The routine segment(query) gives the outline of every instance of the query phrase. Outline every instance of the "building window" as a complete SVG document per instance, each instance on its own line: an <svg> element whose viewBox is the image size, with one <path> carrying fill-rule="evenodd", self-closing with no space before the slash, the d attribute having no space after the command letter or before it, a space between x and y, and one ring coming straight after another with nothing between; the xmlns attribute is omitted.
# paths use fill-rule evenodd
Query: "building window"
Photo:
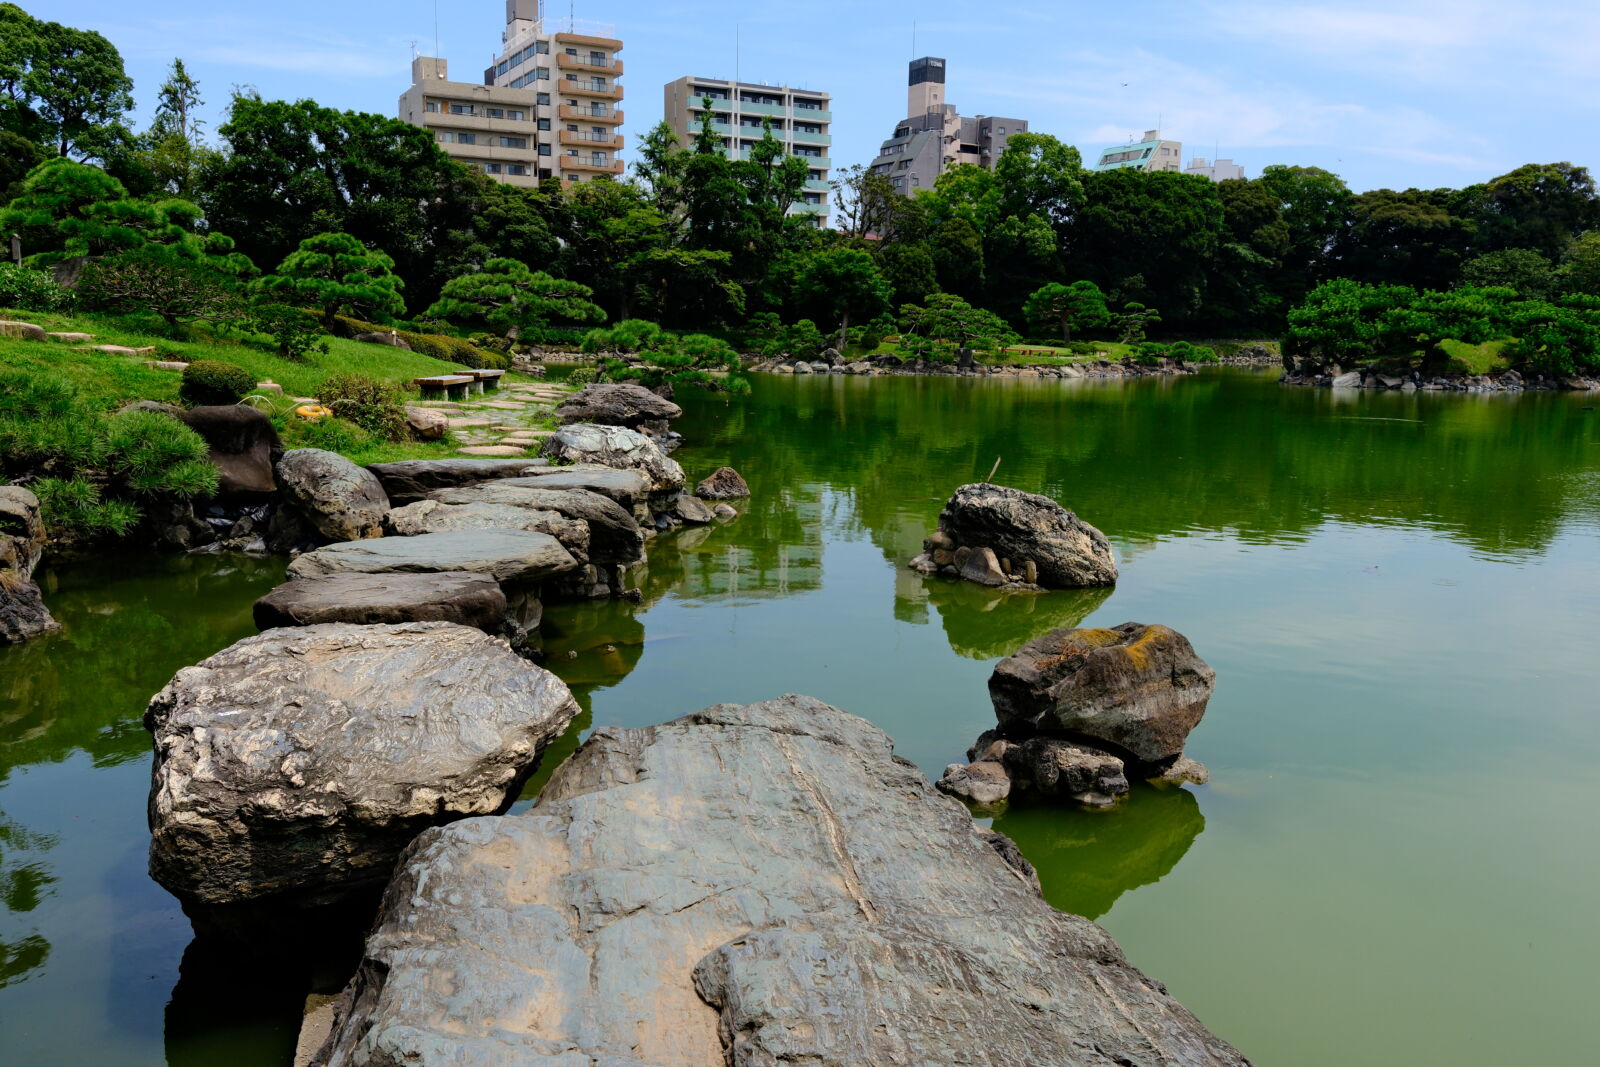
<svg viewBox="0 0 1600 1067"><path fill-rule="evenodd" d="M506 167L506 173L510 175L521 176L526 176L528 172L527 166L520 164L508 164Z"/></svg>
<svg viewBox="0 0 1600 1067"><path fill-rule="evenodd" d="M576 48L569 47L564 50L567 55L573 56L577 56L578 52Z"/></svg>
<svg viewBox="0 0 1600 1067"><path fill-rule="evenodd" d="M825 180L825 172L817 169L812 169L808 171L808 179L815 181Z"/></svg>
<svg viewBox="0 0 1600 1067"><path fill-rule="evenodd" d="M469 104L452 103L450 106L450 114L457 115L471 116L475 114L475 109L473 105Z"/></svg>
<svg viewBox="0 0 1600 1067"><path fill-rule="evenodd" d="M502 173L502 168L500 163L489 162L482 164L482 169L489 174L498 174Z"/></svg>
<svg viewBox="0 0 1600 1067"><path fill-rule="evenodd" d="M799 133L818 134L822 133L822 128L820 124L802 122L796 121L794 125L795 132Z"/></svg>
<svg viewBox="0 0 1600 1067"><path fill-rule="evenodd" d="M525 121L526 116L525 112L518 110L508 110L506 113L506 119L514 121Z"/></svg>
<svg viewBox="0 0 1600 1067"><path fill-rule="evenodd" d="M998 128L998 134L1001 136L1006 136L1007 132L1006 128L1002 126Z"/></svg>
<svg viewBox="0 0 1600 1067"><path fill-rule="evenodd" d="M565 154L569 157L575 158L579 156L579 151L575 148L568 148Z"/></svg>
<svg viewBox="0 0 1600 1067"><path fill-rule="evenodd" d="M796 146L794 151L796 155L809 158L821 158L823 154L821 149L812 147L802 146Z"/></svg>
<svg viewBox="0 0 1600 1067"><path fill-rule="evenodd" d="M537 129L541 131L549 131L551 128L551 120L542 118L537 120Z"/></svg>
<svg viewBox="0 0 1600 1067"><path fill-rule="evenodd" d="M549 54L549 50L550 46L548 41L537 41L534 47L537 54Z"/></svg>
<svg viewBox="0 0 1600 1067"><path fill-rule="evenodd" d="M476 135L473 133L462 132L456 134L456 139L458 144L472 145L476 145Z"/></svg>
<svg viewBox="0 0 1600 1067"><path fill-rule="evenodd" d="M538 145L538 155L543 156L550 156L552 153L550 144L542 143Z"/></svg>
<svg viewBox="0 0 1600 1067"><path fill-rule="evenodd" d="M425 104L425 112L432 113L436 113L440 110L438 102L434 101L427 101Z"/></svg>
<svg viewBox="0 0 1600 1067"><path fill-rule="evenodd" d="M504 113L503 109L497 108L485 108L485 116L492 119L504 118Z"/></svg>
<svg viewBox="0 0 1600 1067"><path fill-rule="evenodd" d="M526 149L528 141L526 137L502 136L499 139L499 146L504 148L519 149Z"/></svg>
<svg viewBox="0 0 1600 1067"><path fill-rule="evenodd" d="M545 92L539 92L536 96L536 103L539 105L547 106L551 104L551 98L549 93Z"/></svg>
<svg viewBox="0 0 1600 1067"><path fill-rule="evenodd" d="M502 76L508 72L512 65L510 61L506 60L497 64L496 69L496 76Z"/></svg>

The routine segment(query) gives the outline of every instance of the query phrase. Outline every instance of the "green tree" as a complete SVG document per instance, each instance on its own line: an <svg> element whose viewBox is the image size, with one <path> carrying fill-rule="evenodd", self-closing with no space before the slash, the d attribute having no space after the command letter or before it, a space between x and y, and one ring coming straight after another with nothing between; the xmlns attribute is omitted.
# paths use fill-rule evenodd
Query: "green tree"
<svg viewBox="0 0 1600 1067"><path fill-rule="evenodd" d="M144 162L158 185L173 195L188 197L193 196L199 169L208 152L203 137L204 124L199 117L199 110L203 105L198 82L189 75L182 59L174 59L168 75L159 90L156 111L152 124L140 140Z"/></svg>
<svg viewBox="0 0 1600 1067"><path fill-rule="evenodd" d="M1335 279L1319 286L1287 314L1288 327L1283 339L1285 353L1323 364L1344 364L1355 360L1366 359L1392 351L1396 341L1390 332L1396 320L1395 313L1410 308L1418 298L1417 290L1407 286L1367 284L1348 279Z"/></svg>
<svg viewBox="0 0 1600 1067"><path fill-rule="evenodd" d="M1024 311L1030 320L1041 323L1059 323L1065 343L1070 343L1072 328L1085 329L1104 324L1110 318L1104 293L1092 281L1080 280L1069 285L1050 283L1033 292L1024 305Z"/></svg>
<svg viewBox="0 0 1600 1067"><path fill-rule="evenodd" d="M1593 179L1585 167L1564 163L1528 164L1463 193L1463 211L1477 226L1477 247L1486 252L1516 248L1534 250L1553 262L1560 259L1573 239L1600 224L1600 204Z"/></svg>
<svg viewBox="0 0 1600 1067"><path fill-rule="evenodd" d="M1547 299L1557 294L1560 282L1556 269L1546 257L1530 249L1505 249L1467 259L1462 268L1462 280L1465 285L1478 288L1493 287L1506 287L1529 299Z"/></svg>
<svg viewBox="0 0 1600 1067"><path fill-rule="evenodd" d="M746 299L743 287L731 280L732 256L727 252L673 248L653 248L641 252L628 263L627 274L635 283L636 302L667 325L705 324L725 321L744 312Z"/></svg>
<svg viewBox="0 0 1600 1067"><path fill-rule="evenodd" d="M922 243L891 243L879 249L877 260L879 268L891 288L891 300L894 306L909 303L920 303L931 293L939 290L938 275L934 260Z"/></svg>
<svg viewBox="0 0 1600 1067"><path fill-rule="evenodd" d="M258 289L278 300L315 308L321 312L325 327L331 331L340 310L383 320L403 313L402 282L393 272L393 259L379 250L370 250L349 233L323 233L301 241L297 250L287 255L274 273L259 280Z"/></svg>
<svg viewBox="0 0 1600 1067"><path fill-rule="evenodd" d="M1159 312L1155 309L1138 302L1128 302L1121 313L1116 317L1116 327L1121 343L1137 345L1144 342L1148 327L1159 324L1162 320Z"/></svg>
<svg viewBox="0 0 1600 1067"><path fill-rule="evenodd" d="M0 125L41 145L48 145L60 156L103 160L108 149L127 133L123 118L133 107L131 79L126 75L120 54L102 34L35 19L13 3L0 4Z"/></svg>
<svg viewBox="0 0 1600 1067"><path fill-rule="evenodd" d="M1331 255L1335 240L1344 228L1353 194L1339 176L1320 168L1279 165L1265 167L1257 182L1276 199L1288 235L1277 289L1285 304L1298 303L1314 285L1330 276L1332 268Z"/></svg>
<svg viewBox="0 0 1600 1067"><path fill-rule="evenodd" d="M21 194L23 182L27 174L45 160L43 152L30 140L9 130L0 129L0 210Z"/></svg>
<svg viewBox="0 0 1600 1067"><path fill-rule="evenodd" d="M891 290L868 254L860 250L840 248L818 253L803 266L796 280L797 296L804 303L822 310L829 319L839 323L839 349L845 348L851 319L866 320L874 318L888 309Z"/></svg>
<svg viewBox="0 0 1600 1067"><path fill-rule="evenodd" d="M976 348L991 352L1016 341L1016 336L1004 319L985 309L974 307L954 294L934 293L927 300L925 306L907 305L899 309L899 324L902 350L910 356L945 361L952 360L959 348Z"/></svg>
<svg viewBox="0 0 1600 1067"><path fill-rule="evenodd" d="M1284 259L1289 253L1289 232L1278 197L1263 182L1236 178L1217 184L1224 211L1224 230L1218 252L1217 267L1207 282L1203 320L1225 330L1248 329L1278 330L1282 328Z"/></svg>
<svg viewBox="0 0 1600 1067"><path fill-rule="evenodd" d="M1350 201L1348 226L1336 242L1333 254L1337 270L1342 276L1375 284L1405 284L1425 288L1447 289L1458 281L1463 261L1472 242L1474 230L1471 220L1456 213L1456 191L1408 189L1402 192L1382 189L1359 194Z"/></svg>
<svg viewBox="0 0 1600 1067"><path fill-rule="evenodd" d="M195 257L183 255L168 246L153 245L94 261L84 273L78 285L79 297L87 306L115 312L149 311L159 315L173 335L179 335L184 324L203 321L217 325L231 325L246 317L246 306L234 278L219 272Z"/></svg>
<svg viewBox="0 0 1600 1067"><path fill-rule="evenodd" d="M1562 265L1562 279L1566 288L1573 292L1592 295L1600 295L1600 229L1583 234L1571 244Z"/></svg>
<svg viewBox="0 0 1600 1067"><path fill-rule="evenodd" d="M486 262L482 271L453 279L445 285L441 297L427 311L428 316L466 325L486 324L502 333L513 343L522 332L538 328L554 320L577 323L598 322L604 319L604 311L591 302L592 290L578 283L557 279L545 273L532 271L522 262L501 258Z"/></svg>
<svg viewBox="0 0 1600 1067"><path fill-rule="evenodd" d="M627 353L638 360L630 363L614 358L605 358L600 375L607 380L638 382L652 388L664 385L700 387L715 390L744 391L749 385L739 374L740 364L737 352L724 342L702 334L677 335L645 320L625 320L610 328L590 330L582 344L583 351L607 357Z"/></svg>

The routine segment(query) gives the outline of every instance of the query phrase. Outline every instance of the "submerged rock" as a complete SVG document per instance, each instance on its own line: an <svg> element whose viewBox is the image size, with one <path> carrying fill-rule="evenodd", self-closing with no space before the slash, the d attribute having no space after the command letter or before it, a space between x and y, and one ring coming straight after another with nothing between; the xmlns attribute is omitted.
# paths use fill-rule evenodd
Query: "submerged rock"
<svg viewBox="0 0 1600 1067"><path fill-rule="evenodd" d="M16 644L60 628L44 604L40 589L31 578L42 556L45 540L45 531L40 512L40 502L32 492L19 486L0 485L0 644Z"/></svg>
<svg viewBox="0 0 1600 1067"><path fill-rule="evenodd" d="M421 830L470 815L494 813L507 806L549 742L562 734L579 710L564 684L477 630L444 622L389 626L324 625L274 630L244 640L177 675L153 698L144 718L156 747L150 811L152 876L181 899L201 904L225 904L289 895L304 903L330 899L389 877L395 858Z"/></svg>
<svg viewBox="0 0 1600 1067"><path fill-rule="evenodd" d="M332 1035L313 1062L325 1065L564 1062L669 1067L778 1064L879 1065L1033 1064L1108 1067L1118 1064L1244 1065L1246 1061L1131 965L1099 926L1049 907L1017 851L938 794L873 725L808 698L792 696L744 707L720 705L655 728L600 731L552 777L533 811L512 817L472 820L423 834L401 860L358 974L341 998Z"/></svg>
<svg viewBox="0 0 1600 1067"><path fill-rule="evenodd" d="M258 629L337 623L369 625L430 621L457 623L498 636L506 624L508 606L506 596L492 575L461 572L422 574L339 574L294 580L279 586L255 602L253 616Z"/></svg>
<svg viewBox="0 0 1600 1067"><path fill-rule="evenodd" d="M296 449L285 453L277 466L277 474L287 501L325 538L331 541L351 541L382 537L382 522L391 505L378 479L370 472L338 454L320 449Z"/></svg>
<svg viewBox="0 0 1600 1067"><path fill-rule="evenodd" d="M698 484L695 495L705 500L720 501L747 498L751 496L750 488L743 477L733 468L725 466L719 468Z"/></svg>

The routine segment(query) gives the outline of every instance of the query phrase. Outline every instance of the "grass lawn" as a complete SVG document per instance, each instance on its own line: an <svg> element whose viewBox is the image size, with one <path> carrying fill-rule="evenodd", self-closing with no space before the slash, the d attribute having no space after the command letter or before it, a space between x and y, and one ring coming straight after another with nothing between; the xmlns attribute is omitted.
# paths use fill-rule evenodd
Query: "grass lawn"
<svg viewBox="0 0 1600 1067"><path fill-rule="evenodd" d="M1507 369L1511 365L1503 355L1504 348L1511 343L1511 339L1498 339L1475 345L1453 340L1443 340L1439 346L1449 358L1449 371L1480 375Z"/></svg>

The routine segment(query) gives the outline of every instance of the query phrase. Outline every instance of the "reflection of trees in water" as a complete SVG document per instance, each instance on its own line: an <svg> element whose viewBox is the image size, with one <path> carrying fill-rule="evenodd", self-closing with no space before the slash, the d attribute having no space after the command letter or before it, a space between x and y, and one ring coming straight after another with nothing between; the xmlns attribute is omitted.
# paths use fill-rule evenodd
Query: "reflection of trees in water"
<svg viewBox="0 0 1600 1067"><path fill-rule="evenodd" d="M1283 388L1268 377L1210 371L1200 376L1119 382L756 376L752 395L730 399L687 396L683 430L692 444L680 457L696 478L725 463L738 467L756 492L751 508L780 522L785 487L820 484L855 495L846 533L864 532L895 560L913 553L955 486L984 477L997 457L1003 460L997 481L1057 498L1125 544L1195 531L1233 531L1250 540L1302 537L1325 521L1427 523L1481 550L1514 552L1542 549L1572 513L1597 509L1568 475L1594 466L1596 415L1566 396L1365 395L1347 398L1328 390Z"/></svg>
<svg viewBox="0 0 1600 1067"><path fill-rule="evenodd" d="M952 649L966 658L988 660L1009 656L1029 640L1056 629L1076 627L1111 595L1113 587L1034 593L1006 592L955 579L931 578L922 580L927 598L937 609Z"/></svg>
<svg viewBox="0 0 1600 1067"><path fill-rule="evenodd" d="M148 698L176 672L255 630L249 616L253 600L282 579L283 563L232 557L108 557L43 567L37 575L61 632L0 653L0 790L14 768L61 762L78 750L88 754L97 768L147 757L151 744L141 720ZM50 945L34 932L15 938L8 925L34 909L56 882L41 854L56 842L7 820L0 820L0 896L6 933L0 943L0 988L37 973L48 957Z"/></svg>
<svg viewBox="0 0 1600 1067"><path fill-rule="evenodd" d="M1090 812L1041 804L1011 805L993 821L993 828L1013 839L1038 871L1046 899L1057 908L1092 919L1105 915L1124 892L1159 881L1177 865L1206 825L1195 796L1185 789L1135 785L1133 792L1122 804L1110 812Z"/></svg>

